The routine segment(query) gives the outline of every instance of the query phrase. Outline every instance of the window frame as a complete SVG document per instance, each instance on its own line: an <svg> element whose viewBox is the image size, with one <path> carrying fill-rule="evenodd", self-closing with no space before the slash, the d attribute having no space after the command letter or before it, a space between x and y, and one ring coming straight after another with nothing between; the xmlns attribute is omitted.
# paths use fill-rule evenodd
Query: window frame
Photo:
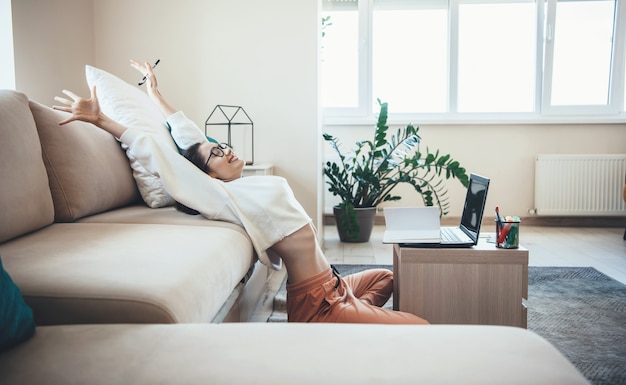
<svg viewBox="0 0 626 385"><path fill-rule="evenodd" d="M460 2L467 3L467 0L448 0L448 7L448 111L444 113L394 113L391 107L390 123L417 122L439 124L457 124L461 123L484 124L549 123L626 123L626 115L624 106L626 53L626 5L621 1L616 0L608 100L607 105L598 105L554 106L550 105L553 62L552 51L553 45L546 44L546 31L554 26L557 0L535 0L536 8L536 55L534 112L496 112L464 113L458 112L458 80L459 8ZM325 124L369 124L374 116L373 109L372 80L372 25L374 0L358 0L359 28L359 79L358 106L354 108L340 108L326 107L322 109ZM520 0L496 0L495 3L517 2ZM468 0L475 3L490 2L489 0Z"/></svg>

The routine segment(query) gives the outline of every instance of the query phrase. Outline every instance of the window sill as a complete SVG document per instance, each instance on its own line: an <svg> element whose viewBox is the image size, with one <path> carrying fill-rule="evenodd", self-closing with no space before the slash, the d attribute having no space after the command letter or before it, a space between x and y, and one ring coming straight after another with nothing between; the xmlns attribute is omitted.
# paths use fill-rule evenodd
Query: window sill
<svg viewBox="0 0 626 385"><path fill-rule="evenodd" d="M428 115L396 114L389 114L388 125L405 125L409 124L420 125L514 125L536 124L538 125L555 124L626 124L626 114L599 116L601 115L559 116L542 116L517 114L488 115L480 114L466 114L454 116L448 115L448 116L436 114ZM377 120L377 116L372 115L368 117L362 116L341 116L324 117L323 124L327 126L368 126L375 125Z"/></svg>

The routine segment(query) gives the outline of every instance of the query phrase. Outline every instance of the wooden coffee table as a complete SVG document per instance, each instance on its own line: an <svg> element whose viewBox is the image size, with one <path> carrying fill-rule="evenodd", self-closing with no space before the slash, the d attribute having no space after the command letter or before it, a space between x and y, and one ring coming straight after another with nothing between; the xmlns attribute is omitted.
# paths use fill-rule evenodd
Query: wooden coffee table
<svg viewBox="0 0 626 385"><path fill-rule="evenodd" d="M401 247L396 243L393 248L394 291L393 302L394 309L413 313L427 320L433 324L477 324L527 327L527 310L523 302L528 296L528 250L521 246L517 249L499 249L484 239L480 239L479 244L471 248L421 248Z"/></svg>

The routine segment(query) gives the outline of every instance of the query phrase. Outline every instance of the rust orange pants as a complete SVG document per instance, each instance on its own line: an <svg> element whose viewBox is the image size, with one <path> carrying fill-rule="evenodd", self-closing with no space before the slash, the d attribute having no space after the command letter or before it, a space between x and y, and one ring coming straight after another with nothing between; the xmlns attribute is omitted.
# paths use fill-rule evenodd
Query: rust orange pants
<svg viewBox="0 0 626 385"><path fill-rule="evenodd" d="M293 284L287 284L287 310L289 322L321 322L354 323L403 324L428 324L427 321L413 314L381 308L390 297L393 291L393 273L386 269L372 269L342 277L330 268L304 281Z"/></svg>

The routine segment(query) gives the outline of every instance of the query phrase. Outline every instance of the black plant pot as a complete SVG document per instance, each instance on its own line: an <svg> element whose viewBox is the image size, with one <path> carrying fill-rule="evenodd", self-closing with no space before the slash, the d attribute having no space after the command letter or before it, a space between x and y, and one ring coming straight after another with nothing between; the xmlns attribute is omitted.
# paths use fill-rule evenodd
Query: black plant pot
<svg viewBox="0 0 626 385"><path fill-rule="evenodd" d="M333 209L335 220L339 236L341 242L352 243L361 243L369 241L373 229L376 213L376 207L358 208L353 209L356 215L355 222L351 221L349 210L335 205ZM355 231L349 231L351 226Z"/></svg>

